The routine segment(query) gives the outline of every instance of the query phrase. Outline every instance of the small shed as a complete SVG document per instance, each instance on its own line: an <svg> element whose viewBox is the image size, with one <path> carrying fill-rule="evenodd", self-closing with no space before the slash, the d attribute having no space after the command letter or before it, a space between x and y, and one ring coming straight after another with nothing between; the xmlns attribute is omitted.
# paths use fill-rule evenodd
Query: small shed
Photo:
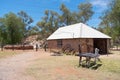
<svg viewBox="0 0 120 80"><path fill-rule="evenodd" d="M81 45L81 51L82 53L89 52L94 52L94 49L97 48L99 49L101 54L104 54L108 53L109 44L110 40L111 37L108 36L104 34L97 30L90 27L89 26L82 23L78 23L76 24L75 24L63 27L58 28L58 29L47 38L48 44L48 48L53 49L60 49L64 48L64 47L69 45L69 46L76 51L78 51L78 45Z"/></svg>

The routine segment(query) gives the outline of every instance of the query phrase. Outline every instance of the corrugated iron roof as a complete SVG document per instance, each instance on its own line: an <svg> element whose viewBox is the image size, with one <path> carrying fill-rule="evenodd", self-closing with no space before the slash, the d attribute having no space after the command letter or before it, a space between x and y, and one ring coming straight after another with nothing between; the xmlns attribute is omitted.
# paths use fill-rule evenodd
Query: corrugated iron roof
<svg viewBox="0 0 120 80"><path fill-rule="evenodd" d="M108 36L95 29L92 28L82 23L78 23L76 24L75 24L63 27L59 28L52 34L47 38L47 40L58 39L63 39L78 38L112 38Z"/></svg>

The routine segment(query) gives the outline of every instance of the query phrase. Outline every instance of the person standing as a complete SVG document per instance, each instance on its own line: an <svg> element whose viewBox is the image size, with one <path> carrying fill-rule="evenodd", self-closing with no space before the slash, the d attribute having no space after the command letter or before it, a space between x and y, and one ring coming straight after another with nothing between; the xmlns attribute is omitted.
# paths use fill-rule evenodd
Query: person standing
<svg viewBox="0 0 120 80"><path fill-rule="evenodd" d="M38 51L38 44L36 44L36 51Z"/></svg>
<svg viewBox="0 0 120 80"><path fill-rule="evenodd" d="M47 49L47 43L45 41L44 48L45 53Z"/></svg>

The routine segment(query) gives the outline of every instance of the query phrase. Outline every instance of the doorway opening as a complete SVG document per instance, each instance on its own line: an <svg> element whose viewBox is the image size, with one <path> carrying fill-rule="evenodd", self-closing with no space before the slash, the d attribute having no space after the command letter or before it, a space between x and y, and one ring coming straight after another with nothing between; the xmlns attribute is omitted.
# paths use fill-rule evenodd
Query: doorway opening
<svg viewBox="0 0 120 80"><path fill-rule="evenodd" d="M99 53L102 54L107 54L107 39L96 38L95 40L94 38L94 49L97 48L99 49Z"/></svg>

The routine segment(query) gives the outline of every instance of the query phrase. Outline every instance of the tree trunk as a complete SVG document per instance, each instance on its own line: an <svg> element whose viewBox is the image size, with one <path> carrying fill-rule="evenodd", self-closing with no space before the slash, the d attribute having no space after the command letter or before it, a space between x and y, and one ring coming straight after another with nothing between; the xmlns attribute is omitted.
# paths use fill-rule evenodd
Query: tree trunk
<svg viewBox="0 0 120 80"><path fill-rule="evenodd" d="M12 43L12 49L14 52L14 45Z"/></svg>
<svg viewBox="0 0 120 80"><path fill-rule="evenodd" d="M1 44L1 51L3 51L3 44Z"/></svg>

